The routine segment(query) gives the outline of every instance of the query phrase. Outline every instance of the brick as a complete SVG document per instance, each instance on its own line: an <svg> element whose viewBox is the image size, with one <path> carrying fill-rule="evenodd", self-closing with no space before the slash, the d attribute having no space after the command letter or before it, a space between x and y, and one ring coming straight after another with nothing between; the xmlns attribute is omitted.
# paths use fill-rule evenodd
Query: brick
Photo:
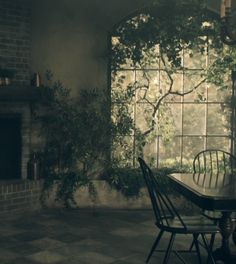
<svg viewBox="0 0 236 264"><path fill-rule="evenodd" d="M5 194L6 190L5 192L5 185L1 185L0 187L1 189L1 195Z"/></svg>
<svg viewBox="0 0 236 264"><path fill-rule="evenodd" d="M12 200L2 200L4 201L0 201L0 207L6 207L11 205L12 204Z"/></svg>
<svg viewBox="0 0 236 264"><path fill-rule="evenodd" d="M14 205L18 204L21 204L27 202L26 197L20 197L22 198L17 198L12 200L12 204L16 204Z"/></svg>
<svg viewBox="0 0 236 264"><path fill-rule="evenodd" d="M9 63L12 67L15 60L14 67L17 73L21 73L15 80L19 83L30 83L29 67L30 57L30 23L31 19L30 10L30 1L26 0L15 0L7 1L1 0L0 3L0 56L3 57L4 65L0 60L0 68L9 67ZM26 69L27 71L22 72L22 68ZM17 54L18 51L25 54ZM21 59L24 58L24 60Z"/></svg>
<svg viewBox="0 0 236 264"><path fill-rule="evenodd" d="M26 190L21 192L21 196L25 196L30 197L31 195L31 191L30 190Z"/></svg>
<svg viewBox="0 0 236 264"><path fill-rule="evenodd" d="M21 208L18 206L20 205L11 204L13 205L9 205L5 207L7 211L12 211L13 210ZM23 207L23 203L22 206L20 207Z"/></svg>
<svg viewBox="0 0 236 264"><path fill-rule="evenodd" d="M12 199L20 197L19 196L19 194L17 193L9 193L11 194L6 194L5 197L7 199Z"/></svg>
<svg viewBox="0 0 236 264"><path fill-rule="evenodd" d="M3 212L5 213L7 210L5 206L1 206L0 204L0 213L4 213Z"/></svg>

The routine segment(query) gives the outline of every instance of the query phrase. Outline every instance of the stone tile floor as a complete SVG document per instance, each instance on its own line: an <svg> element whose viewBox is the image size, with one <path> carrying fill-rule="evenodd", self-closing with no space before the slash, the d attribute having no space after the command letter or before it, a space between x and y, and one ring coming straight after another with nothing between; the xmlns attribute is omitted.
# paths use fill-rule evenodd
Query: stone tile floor
<svg viewBox="0 0 236 264"><path fill-rule="evenodd" d="M51 210L43 210L39 212L13 218L3 219L0 220L0 264L106 264L143 264L154 240L158 231L154 224L154 220L152 211L146 210L118 210L80 209L69 210L55 209ZM188 248L191 242L191 237L182 236L178 236L175 245L178 248ZM155 253L149 264L154 264L162 263L163 253ZM195 254L184 254L187 263L198 263ZM160 247L165 248L168 238L167 234L162 241ZM173 253L169 264L179 263ZM206 256L204 253L203 257L206 261Z"/></svg>

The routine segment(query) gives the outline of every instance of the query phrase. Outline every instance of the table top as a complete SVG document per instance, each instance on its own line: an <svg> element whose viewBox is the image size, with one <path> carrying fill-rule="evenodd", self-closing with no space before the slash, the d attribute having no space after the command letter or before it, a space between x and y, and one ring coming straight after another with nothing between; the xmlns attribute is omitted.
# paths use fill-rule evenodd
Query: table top
<svg viewBox="0 0 236 264"><path fill-rule="evenodd" d="M174 187L177 187L181 194L194 203L200 207L207 210L228 211L236 211L236 175L217 175L215 178L214 175L201 174L181 173L174 174L168 175L171 183Z"/></svg>

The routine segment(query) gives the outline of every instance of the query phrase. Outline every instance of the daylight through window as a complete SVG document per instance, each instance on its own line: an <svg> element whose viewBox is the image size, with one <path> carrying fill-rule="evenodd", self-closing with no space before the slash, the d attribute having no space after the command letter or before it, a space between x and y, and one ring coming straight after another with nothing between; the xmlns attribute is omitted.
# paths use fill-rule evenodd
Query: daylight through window
<svg viewBox="0 0 236 264"><path fill-rule="evenodd" d="M231 129L230 124L231 112L230 108L231 96L231 90L222 90L212 84L205 82L204 75L210 64L218 55L206 45L203 51L183 49L180 56L181 66L177 69L173 69L166 57L161 54L159 45L147 49L139 63L135 63L127 56L125 63L121 64L117 68L113 68L111 74L112 118L115 123L117 119L125 125L132 121L132 127L128 133L117 135L113 140L112 157L120 162L120 166L137 166L137 160L141 148L146 160L154 166L173 166L177 165L184 166L192 165L193 157L200 151L207 148L219 148L230 152L231 142ZM112 36L112 48L126 49L124 44L120 43L119 37ZM225 80L230 86L232 80Z"/></svg>

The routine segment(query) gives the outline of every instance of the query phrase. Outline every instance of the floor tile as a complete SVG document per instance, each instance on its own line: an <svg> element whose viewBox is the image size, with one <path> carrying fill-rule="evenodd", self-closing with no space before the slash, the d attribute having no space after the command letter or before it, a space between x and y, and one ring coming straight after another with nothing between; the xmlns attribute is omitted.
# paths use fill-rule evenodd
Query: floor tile
<svg viewBox="0 0 236 264"><path fill-rule="evenodd" d="M94 210L86 209L76 209L72 210L60 209L48 209L29 215L23 215L16 218L9 219L7 222L0 218L0 232L2 231L0 238L0 264L144 264L151 247L156 238L158 231L154 223L154 218L152 210L106 210L98 209ZM181 236L177 235L174 247L184 249L188 248L192 240L192 236ZM162 263L164 252L155 252L149 264L157 264ZM197 263L197 259L195 255L191 254L185 254L184 257L188 264L193 264ZM160 243L159 248L166 249L170 237L166 233ZM180 263L173 253L169 264L175 264ZM220 236L217 236L216 244L220 245ZM232 243L230 238L231 245L236 252L236 248ZM203 254L203 260L206 260L206 254Z"/></svg>
<svg viewBox="0 0 236 264"><path fill-rule="evenodd" d="M80 252L77 256L70 258L73 260L77 260L79 264L81 260L82 261L87 264L95 263L98 264L109 264L115 261L116 260L112 257L107 256L107 255L91 251L82 251L84 252Z"/></svg>
<svg viewBox="0 0 236 264"><path fill-rule="evenodd" d="M0 261L4 262L9 261L20 256L20 255L15 252L8 249L6 249L0 248Z"/></svg>
<svg viewBox="0 0 236 264"><path fill-rule="evenodd" d="M42 249L49 249L61 247L66 245L66 244L57 240L51 239L47 237L46 237L44 238L43 238L36 240L31 241L30 244Z"/></svg>
<svg viewBox="0 0 236 264"><path fill-rule="evenodd" d="M59 254L49 251L45 250L47 251L42 251L28 256L27 259L40 263L45 264L52 264L57 263L61 261L62 261L67 259L63 256Z"/></svg>

